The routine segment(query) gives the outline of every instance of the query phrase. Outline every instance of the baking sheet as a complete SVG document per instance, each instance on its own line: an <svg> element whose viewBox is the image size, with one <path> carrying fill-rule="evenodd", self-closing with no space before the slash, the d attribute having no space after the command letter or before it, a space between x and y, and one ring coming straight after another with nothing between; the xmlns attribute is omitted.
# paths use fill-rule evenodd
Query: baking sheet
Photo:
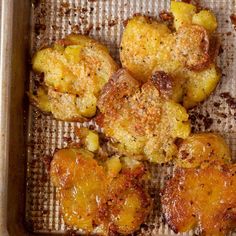
<svg viewBox="0 0 236 236"><path fill-rule="evenodd" d="M123 29L123 21L137 13L158 17L159 11L168 9L170 1L164 0L69 0L65 1L57 0L35 0L32 6L31 49L31 56L40 47L48 45L70 33L77 33L88 34L108 46L112 55L117 61L119 60L118 49ZM29 110L28 125L27 170L26 207L25 215L28 230L37 233L54 233L75 232L65 225L60 215L56 189L51 185L48 174L49 162L55 149L66 147L69 142L76 141L75 130L79 123L56 121L52 117L41 113L35 108L30 106ZM208 0L201 3L216 13L219 24L218 33L220 37L223 50L218 61L221 68L223 77L216 90L207 101L190 111L191 124L194 131L215 131L223 135L231 148L233 157L236 157L236 98L236 80L235 76L236 62L235 58L236 32L230 20L230 15L236 12L236 0ZM150 169L152 177L148 184L149 191L154 200L154 209L147 221L136 234L141 235L175 235L164 223L160 215L159 190L163 185L166 176L172 172L172 167L152 165ZM29 85L31 90L34 90L39 78L31 72ZM193 235L193 232L179 235Z"/></svg>

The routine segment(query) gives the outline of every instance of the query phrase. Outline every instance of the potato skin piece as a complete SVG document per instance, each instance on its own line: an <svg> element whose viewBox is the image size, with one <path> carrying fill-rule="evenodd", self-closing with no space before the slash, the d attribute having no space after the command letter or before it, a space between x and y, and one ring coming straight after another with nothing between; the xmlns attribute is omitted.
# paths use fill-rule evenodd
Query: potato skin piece
<svg viewBox="0 0 236 236"><path fill-rule="evenodd" d="M65 223L75 228L84 230L87 233L97 232L100 235L108 235L109 233L116 233L129 234L140 228L141 223L145 220L149 213L151 208L151 199L149 195L143 187L142 179L145 172L144 167L141 163L132 169L127 167L121 169L121 162L115 157L110 159L101 166L94 158L93 153L81 148L72 148L68 149L62 149L56 152L51 163L50 175L53 185L57 187L60 196L61 210Z"/></svg>
<svg viewBox="0 0 236 236"><path fill-rule="evenodd" d="M185 109L180 105L169 99L171 92L171 88L166 88L162 83L172 84L172 82L168 75L158 71L155 78L142 85L128 74L125 69L120 69L109 81L103 90L98 102L98 107L101 112L97 119L98 124L103 127L105 134L113 139L113 145L118 151L135 159L147 159L152 162L163 163L172 159L176 154L176 147L174 142L176 138L186 138L190 132L190 128L188 120L188 115Z"/></svg>
<svg viewBox="0 0 236 236"><path fill-rule="evenodd" d="M119 68L109 54L107 48L96 41L86 36L80 35L70 35L63 39L58 41L51 47L42 49L36 52L32 61L34 71L40 73L44 73L44 80L45 84L48 88L49 106L53 115L57 119L69 121L83 121L94 116L96 112L97 98L104 84L108 81L110 76ZM38 107L43 109L39 95L38 97ZM67 108L66 113L64 110L65 106Z"/></svg>
<svg viewBox="0 0 236 236"><path fill-rule="evenodd" d="M181 232L185 232L198 226L202 235L225 235L236 226L236 198L235 194L236 190L236 165L222 165L217 162L204 168L177 169L174 174L174 175L165 185L161 199L163 211L165 219L168 224L176 233Z"/></svg>
<svg viewBox="0 0 236 236"><path fill-rule="evenodd" d="M211 53L218 50L212 48L212 38L204 27L200 25L189 24L183 25L175 32L171 32L166 25L144 16L136 16L129 20L122 37L120 49L120 55L122 66L128 69L135 78L143 82L147 81L157 71L163 71L170 75L175 81L173 89L174 90L173 99L178 102L182 102L185 108L191 108L207 98L214 90L220 78L220 74L215 62L215 53Z"/></svg>
<svg viewBox="0 0 236 236"><path fill-rule="evenodd" d="M178 145L178 152L177 157L175 160L175 164L180 167L187 168L193 168L198 167L202 165L207 165L212 162L218 161L223 163L221 164L231 163L231 154L228 146L225 141L220 135L212 133L199 133L197 134L193 134L188 137L184 140Z"/></svg>

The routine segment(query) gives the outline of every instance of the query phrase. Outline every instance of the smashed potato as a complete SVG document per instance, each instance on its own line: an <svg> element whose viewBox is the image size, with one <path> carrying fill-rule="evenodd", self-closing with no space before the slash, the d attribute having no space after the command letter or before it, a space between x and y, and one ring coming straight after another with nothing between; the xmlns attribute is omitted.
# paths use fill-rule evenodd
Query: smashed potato
<svg viewBox="0 0 236 236"><path fill-rule="evenodd" d="M215 57L218 47L214 37L209 33L214 31L217 25L214 15L209 11L203 10L196 14L196 7L190 4L171 1L171 11L174 16L174 24L176 28L176 32L171 31L165 24L144 16L136 16L129 20L123 33L120 49L120 57L122 66L128 69L134 77L143 82L147 82L155 71L164 71L173 77L176 81L175 85L178 92L173 98L177 102L183 103L184 107L191 108L208 97L215 88L220 78L220 73L215 63Z"/></svg>
<svg viewBox="0 0 236 236"><path fill-rule="evenodd" d="M109 54L107 48L96 41L86 36L78 35L69 35L66 38L55 43L53 47L39 50L34 56L32 62L34 71L44 74L44 80L45 84L48 88L48 93L45 94L48 96L48 102L47 111L49 111L53 114L55 118L63 120L81 121L85 118L89 118L95 115L96 111L97 98L102 88L112 74L116 71L118 67ZM39 108L45 111L45 107L42 105L43 101L41 101L40 91L38 91L36 96L32 97Z"/></svg>
<svg viewBox="0 0 236 236"><path fill-rule="evenodd" d="M131 77L125 69L120 69L109 81L104 87L98 102L98 107L101 112L97 118L97 122L104 130L105 135L112 138L114 148L125 155L131 156L136 159L147 159L152 162L163 163L169 161L176 155L177 151L175 143L176 138L186 138L190 132L190 128L188 120L188 114L184 108L170 99L172 91L172 81L170 77L163 72L157 72L151 80L142 85L138 81Z"/></svg>
<svg viewBox="0 0 236 236"><path fill-rule="evenodd" d="M109 159L101 166L94 158L94 154L82 148L78 149L62 149L56 152L52 161L50 173L52 183L57 187L60 195L61 210L65 223L78 229L82 229L87 233L96 233L100 235L108 235L109 232L127 234L131 233L138 229L149 213L151 205L151 200L149 196L142 186L141 181L145 173L143 165L139 164L136 168L122 168L122 164L116 156Z"/></svg>
<svg viewBox="0 0 236 236"><path fill-rule="evenodd" d="M100 167L93 158L93 154L83 149L62 149L55 153L54 157L51 164L51 180L54 185L59 188L61 205L61 210L65 223L83 229L88 232L93 231L94 225L100 225L101 221L99 214L99 208L105 207L105 200L107 193L107 185L106 176L101 165Z"/></svg>
<svg viewBox="0 0 236 236"><path fill-rule="evenodd" d="M174 175L167 183L163 191L162 200L162 204L165 220L174 232L185 232L197 227L202 235L226 235L232 229L236 227L236 165L221 165L216 163L203 168L177 169Z"/></svg>
<svg viewBox="0 0 236 236"><path fill-rule="evenodd" d="M229 148L224 139L220 136L216 134L212 133L201 133L197 134L193 134L188 137L179 144L177 157L174 163L181 167L188 168L198 167L204 164L206 165L212 162L218 161L223 163L223 164L231 162L231 156Z"/></svg>
<svg viewBox="0 0 236 236"><path fill-rule="evenodd" d="M151 203L150 198L143 188L139 183L140 179L144 173L140 167L135 170L137 171L124 170L122 174L118 175L111 183L109 191L110 191L109 199L110 211L110 215L112 222L110 227L111 231L116 232L123 234L130 234L139 228L146 218L150 211L150 205Z"/></svg>

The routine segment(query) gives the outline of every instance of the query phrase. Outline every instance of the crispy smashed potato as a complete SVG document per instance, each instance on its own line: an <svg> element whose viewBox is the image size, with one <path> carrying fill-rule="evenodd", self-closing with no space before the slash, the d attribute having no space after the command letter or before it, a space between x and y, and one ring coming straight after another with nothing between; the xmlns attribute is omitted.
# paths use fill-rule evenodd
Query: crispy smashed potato
<svg viewBox="0 0 236 236"><path fill-rule="evenodd" d="M104 172L102 167L98 165L96 161L93 158L93 154L83 149L63 149L55 153L51 166L51 180L54 185L59 188L61 205L61 210L65 223L83 229L88 232L93 231L94 225L101 225L101 220L99 214L99 208L103 208L106 202L107 188L108 182L107 184L105 172Z"/></svg>
<svg viewBox="0 0 236 236"><path fill-rule="evenodd" d="M190 132L190 128L188 120L188 115L185 109L180 105L169 99L172 92L172 81L170 77L163 72L157 72L151 80L142 85L138 81L131 77L126 70L120 69L109 81L104 87L98 102L98 107L101 112L97 118L97 122L104 130L105 134L113 139L113 146L125 155L131 156L136 159L147 159L152 162L163 163L169 161L176 155L177 151L175 143L176 138L186 138Z"/></svg>
<svg viewBox="0 0 236 236"><path fill-rule="evenodd" d="M150 206L151 202L149 197L142 187L139 182L143 174L143 170L140 167L135 170L137 171L124 170L122 174L121 174L111 182L109 193L110 216L112 220L110 228L112 232L118 232L122 234L129 234L137 230L144 221L150 211Z"/></svg>
<svg viewBox="0 0 236 236"><path fill-rule="evenodd" d="M220 78L220 74L219 70L215 64L215 58L218 47L215 39L210 32L214 32L216 28L217 24L215 17L210 11L204 10L197 13L196 9L193 5L181 2L177 2L171 1L171 11L174 16L174 24L176 28L176 32L171 31L165 24L144 16L136 16L129 20L123 33L120 49L120 55L122 66L128 69L134 77L143 82L147 81L155 71L163 71L174 77L177 94L172 95L175 101L183 103L184 107L191 108L208 97L215 88Z"/></svg>
<svg viewBox="0 0 236 236"><path fill-rule="evenodd" d="M169 180L165 186L162 197L162 206L166 222L167 222L173 231L177 232L185 232L197 227L202 235L214 236L223 235L227 235L228 232L236 226L236 165L221 165L216 163L203 168L177 169L173 177Z"/></svg>
<svg viewBox="0 0 236 236"><path fill-rule="evenodd" d="M116 155L100 166L94 158L94 154L82 148L79 149L62 149L55 153L54 157L51 163L51 167L50 174L52 183L57 187L59 192L61 205L61 210L65 223L78 229L82 229L87 233L96 233L100 235L107 235L112 232L115 233L129 234L137 230L144 221L149 213L151 205L151 200L149 196L142 186L141 181L145 173L143 165L139 164L136 168L122 168L122 164Z"/></svg>
<svg viewBox="0 0 236 236"><path fill-rule="evenodd" d="M212 162L218 161L224 164L231 162L231 154L229 148L224 139L220 136L216 134L212 133L201 133L197 134L193 134L188 137L179 144L178 152L177 157L175 160L175 165L186 168L192 168L201 166L203 164L207 165Z"/></svg>
<svg viewBox="0 0 236 236"><path fill-rule="evenodd" d="M96 41L86 36L78 35L69 35L66 38L55 43L53 47L39 50L34 56L32 62L34 71L44 74L44 81L49 90L44 93L48 98L47 112L50 111L57 119L64 120L80 121L95 115L96 109L97 98L102 88L112 74L116 71L118 67L109 54L107 48ZM41 102L40 89L35 97L33 96L34 103L45 112L45 99Z"/></svg>

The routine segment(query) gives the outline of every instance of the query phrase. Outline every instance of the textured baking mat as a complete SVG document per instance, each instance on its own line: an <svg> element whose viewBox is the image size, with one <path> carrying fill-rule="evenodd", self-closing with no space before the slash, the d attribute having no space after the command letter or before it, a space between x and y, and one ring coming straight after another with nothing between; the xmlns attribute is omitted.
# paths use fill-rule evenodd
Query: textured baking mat
<svg viewBox="0 0 236 236"><path fill-rule="evenodd" d="M72 0L65 1L58 0L35 0L32 5L31 54L41 47L48 45L70 33L77 33L88 34L108 46L112 55L117 61L119 60L118 49L120 40L124 26L124 21L136 13L140 13L157 17L160 10L167 10L169 6L169 1L165 0ZM51 116L44 115L35 108L30 106L29 110L28 125L27 167L26 209L25 214L28 230L37 233L59 233L72 232L64 223L60 215L56 189L51 185L48 174L50 159L55 149L65 147L72 141L76 141L75 128L81 124L53 120ZM236 12L236 0L208 0L201 3L216 13L219 24L218 32L220 36L222 48L219 60L223 77L215 92L207 101L190 111L193 131L213 131L218 132L224 136L231 148L233 156L236 157L236 98L236 81L235 74L236 62L235 57L236 33L235 28L230 19L230 15ZM163 222L160 211L159 191L172 168L163 166L154 165L149 167L152 178L148 184L149 191L154 200L154 208L147 221L135 235L175 235ZM30 89L34 91L38 78L31 72L30 81ZM193 232L179 235L193 235Z"/></svg>

